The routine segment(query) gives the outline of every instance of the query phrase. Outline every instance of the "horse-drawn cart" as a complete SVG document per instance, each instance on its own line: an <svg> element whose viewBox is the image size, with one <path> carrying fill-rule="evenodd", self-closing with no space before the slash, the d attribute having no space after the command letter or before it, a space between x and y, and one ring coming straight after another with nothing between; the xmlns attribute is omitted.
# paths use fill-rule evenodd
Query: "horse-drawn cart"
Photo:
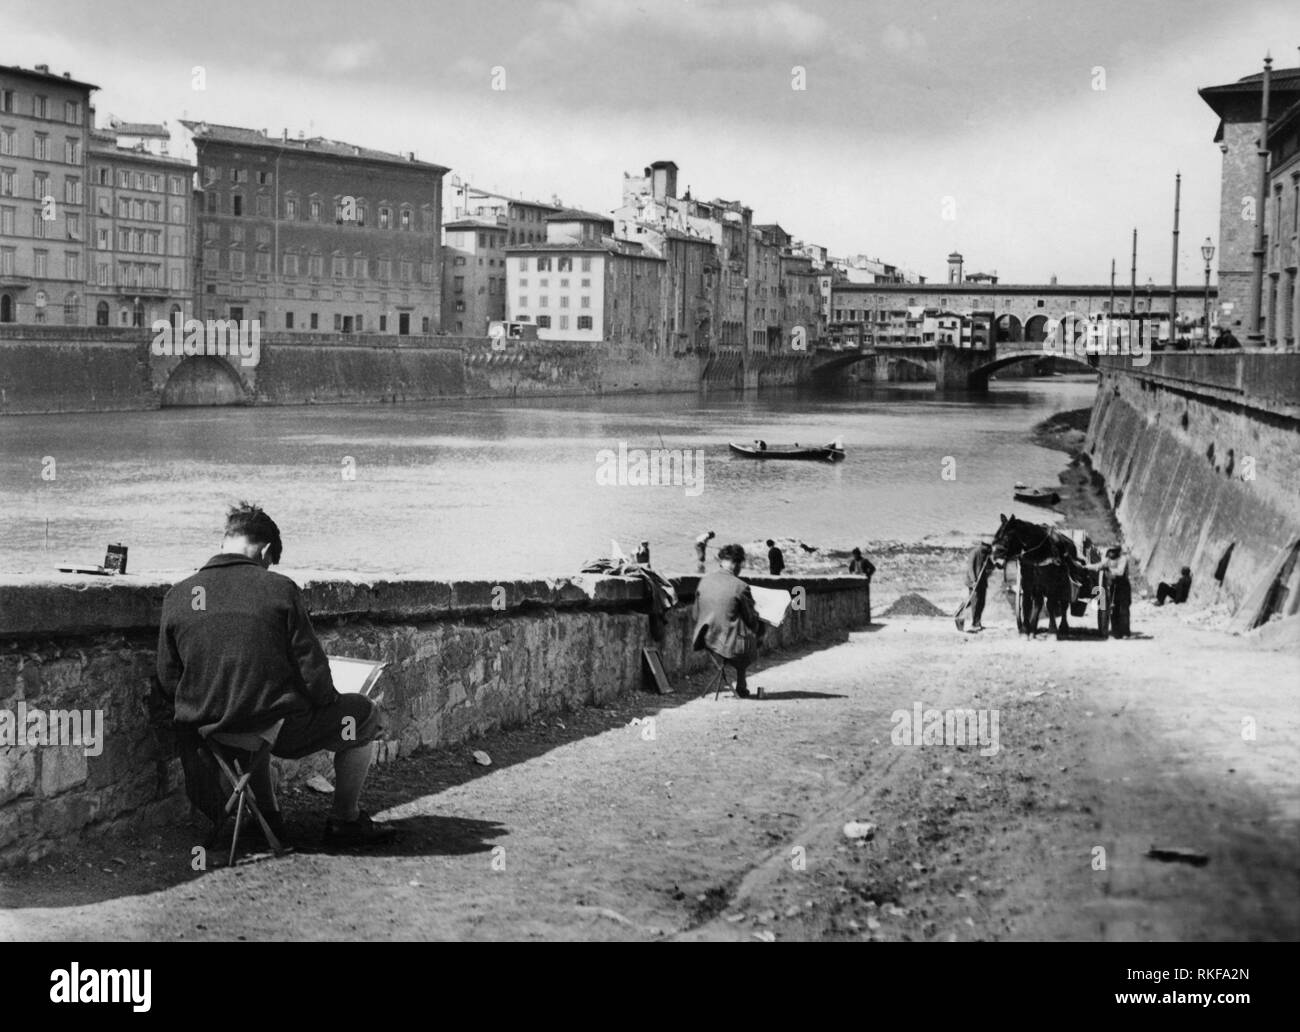
<svg viewBox="0 0 1300 1032"><path fill-rule="evenodd" d="M1056 630L1060 638L1066 629L1065 613L1076 619L1086 619L1090 609L1095 611L1098 630L1105 638L1110 628L1110 595L1106 578L1097 572L1083 569L1080 563L1096 563L1101 555L1083 530L1041 527L1039 543L1007 550L1005 561L1005 590L1011 598L1019 634L1036 634L1038 621L1045 607L1049 618L1049 630ZM1073 547L1074 556L1067 556L1071 548L1062 541L1060 547L1053 547L1048 543L1054 538L1068 540ZM1052 559L1044 562L1043 557L1050 554ZM1022 569L1022 560L1028 564Z"/></svg>

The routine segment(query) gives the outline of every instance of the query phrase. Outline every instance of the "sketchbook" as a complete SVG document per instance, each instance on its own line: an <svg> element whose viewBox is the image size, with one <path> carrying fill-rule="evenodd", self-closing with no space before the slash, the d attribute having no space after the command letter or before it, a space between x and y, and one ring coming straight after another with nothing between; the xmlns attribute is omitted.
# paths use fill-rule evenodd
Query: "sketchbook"
<svg viewBox="0 0 1300 1032"><path fill-rule="evenodd" d="M327 656L334 686L339 693L352 694L360 694L368 698L375 698L374 686L387 664L382 662L335 656Z"/></svg>
<svg viewBox="0 0 1300 1032"><path fill-rule="evenodd" d="M782 622L791 603L791 594L786 590L781 590L758 587L750 585L750 589L758 616L767 623L778 628Z"/></svg>

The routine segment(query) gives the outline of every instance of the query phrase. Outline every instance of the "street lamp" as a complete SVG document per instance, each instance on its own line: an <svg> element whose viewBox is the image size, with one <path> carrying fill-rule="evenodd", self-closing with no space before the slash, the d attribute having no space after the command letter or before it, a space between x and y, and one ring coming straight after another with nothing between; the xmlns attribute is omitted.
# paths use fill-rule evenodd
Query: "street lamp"
<svg viewBox="0 0 1300 1032"><path fill-rule="evenodd" d="M1153 279L1149 276L1146 286L1147 298L1146 321L1150 338L1149 350L1154 351L1159 342L1158 339L1158 328L1155 332L1150 329L1151 325L1152 315L1153 291L1154 287Z"/></svg>
<svg viewBox="0 0 1300 1032"><path fill-rule="evenodd" d="M1200 250L1205 261L1204 317L1205 346L1209 347L1209 287L1211 262L1214 256L1215 248L1210 237L1208 235Z"/></svg>

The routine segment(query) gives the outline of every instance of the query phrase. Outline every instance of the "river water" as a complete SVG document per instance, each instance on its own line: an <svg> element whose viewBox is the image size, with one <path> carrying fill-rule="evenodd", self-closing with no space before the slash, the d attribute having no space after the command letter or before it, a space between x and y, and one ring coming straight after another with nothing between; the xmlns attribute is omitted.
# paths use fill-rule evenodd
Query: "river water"
<svg viewBox="0 0 1300 1032"><path fill-rule="evenodd" d="M852 388L833 394L789 390L747 395L674 395L532 401L485 400L414 405L242 408L16 417L0 420L0 572L47 573L63 561L100 562L108 541L128 544L130 573L188 573L218 550L225 508L242 498L262 504L282 528L284 573L319 571L457 579L552 577L574 573L588 559L609 554L612 538L630 555L642 539L650 541L653 565L670 573L694 570L693 538L704 529L749 546L772 536L803 560L799 540L829 555L882 542L956 541L991 532L1011 505L1012 483L1054 484L1064 456L1031 443L1030 427L1053 413L1091 405L1096 383L1087 377L995 382L986 396L938 396L928 384ZM771 444L843 441L849 455L843 463L759 462L731 456L726 443L761 438ZM663 448L689 453L692 465L677 485L636 484L638 452ZM628 463L610 459L628 448Z"/></svg>

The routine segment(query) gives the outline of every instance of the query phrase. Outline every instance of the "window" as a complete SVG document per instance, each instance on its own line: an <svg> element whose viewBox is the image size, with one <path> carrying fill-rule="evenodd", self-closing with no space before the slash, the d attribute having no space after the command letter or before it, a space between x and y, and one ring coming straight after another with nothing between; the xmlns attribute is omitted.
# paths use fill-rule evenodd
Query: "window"
<svg viewBox="0 0 1300 1032"><path fill-rule="evenodd" d="M242 216L243 212L243 199L241 195L237 194L232 194L231 198L232 208L232 214L236 216Z"/></svg>
<svg viewBox="0 0 1300 1032"><path fill-rule="evenodd" d="M0 131L0 154L7 155L11 155L15 154L16 146L16 135L15 130L8 128L2 128Z"/></svg>
<svg viewBox="0 0 1300 1032"><path fill-rule="evenodd" d="M528 307L528 296L520 296L518 300L518 305L520 308L524 308Z"/></svg>
<svg viewBox="0 0 1300 1032"><path fill-rule="evenodd" d="M65 104L64 120L69 124L78 124L80 120L80 105L72 101L66 101Z"/></svg>
<svg viewBox="0 0 1300 1032"><path fill-rule="evenodd" d="M412 223L412 213L409 209L403 208L400 213L400 228L403 230L410 230Z"/></svg>
<svg viewBox="0 0 1300 1032"><path fill-rule="evenodd" d="M379 279L383 280L387 280L391 279L391 260L381 258L378 262L378 267Z"/></svg>
<svg viewBox="0 0 1300 1032"><path fill-rule="evenodd" d="M590 308L590 296L582 296L580 299L580 307L585 308Z"/></svg>
<svg viewBox="0 0 1300 1032"><path fill-rule="evenodd" d="M80 273L79 252L65 252L65 278L71 280L76 280L80 278Z"/></svg>
<svg viewBox="0 0 1300 1032"><path fill-rule="evenodd" d="M550 328L551 324L551 320L549 315L539 315L537 319L537 325L541 328Z"/></svg>
<svg viewBox="0 0 1300 1032"><path fill-rule="evenodd" d="M404 260L400 262L400 277L401 281L408 282L412 280L414 271L412 262Z"/></svg>
<svg viewBox="0 0 1300 1032"><path fill-rule="evenodd" d="M312 221L320 221L321 213L321 204L319 200L314 199L310 201L309 210L309 216Z"/></svg>
<svg viewBox="0 0 1300 1032"><path fill-rule="evenodd" d="M178 176L170 176L170 192L175 195L181 195L184 191L184 181L182 177Z"/></svg>
<svg viewBox="0 0 1300 1032"><path fill-rule="evenodd" d="M354 259L354 277L359 280L367 280L369 271L368 264L368 259L363 255L357 255Z"/></svg>
<svg viewBox="0 0 1300 1032"><path fill-rule="evenodd" d="M12 113L14 110L14 99L15 95L13 90L0 90L0 113Z"/></svg>
<svg viewBox="0 0 1300 1032"><path fill-rule="evenodd" d="M111 242L109 230L105 228L98 228L96 238L96 248L100 250L111 250Z"/></svg>
<svg viewBox="0 0 1300 1032"><path fill-rule="evenodd" d="M323 257L319 255L311 255L309 258L309 274L313 277L320 277L323 272Z"/></svg>
<svg viewBox="0 0 1300 1032"><path fill-rule="evenodd" d="M255 199L256 214L261 217L269 217L271 212L270 209L270 197L266 195L258 195Z"/></svg>
<svg viewBox="0 0 1300 1032"><path fill-rule="evenodd" d="M45 238L47 235L47 226L49 221L44 216L42 209L36 209L33 214L33 236L39 238Z"/></svg>
<svg viewBox="0 0 1300 1032"><path fill-rule="evenodd" d="M267 251L257 251L254 256L255 260L255 272L262 274L269 274L270 270L270 253Z"/></svg>
<svg viewBox="0 0 1300 1032"><path fill-rule="evenodd" d="M289 276L297 276L299 273L299 263L297 254L285 254L283 260L284 275Z"/></svg>
<svg viewBox="0 0 1300 1032"><path fill-rule="evenodd" d="M591 272L591 257L583 257L581 260L581 272Z"/></svg>
<svg viewBox="0 0 1300 1032"><path fill-rule="evenodd" d="M33 117L45 120L48 116L47 111L47 100L46 96L36 95L33 101Z"/></svg>
<svg viewBox="0 0 1300 1032"><path fill-rule="evenodd" d="M379 317L378 327L380 332L386 332L387 328L387 316L382 313Z"/></svg>
<svg viewBox="0 0 1300 1032"><path fill-rule="evenodd" d="M42 250L35 250L33 253L33 273L36 278L48 278L48 251Z"/></svg>
<svg viewBox="0 0 1300 1032"><path fill-rule="evenodd" d="M558 260L557 271L562 272L571 272L573 261L571 257L560 257Z"/></svg>
<svg viewBox="0 0 1300 1032"><path fill-rule="evenodd" d="M392 224L391 215L391 209L382 206L379 210L379 228L384 229L390 229Z"/></svg>
<svg viewBox="0 0 1300 1032"><path fill-rule="evenodd" d="M560 288L569 288L569 278L561 278L559 284Z"/></svg>
<svg viewBox="0 0 1300 1032"><path fill-rule="evenodd" d="M319 328L318 323L318 314L314 312L310 314L309 323L310 329L314 330Z"/></svg>
<svg viewBox="0 0 1300 1032"><path fill-rule="evenodd" d="M230 271L233 273L243 274L246 270L246 253L241 250L229 251Z"/></svg>
<svg viewBox="0 0 1300 1032"><path fill-rule="evenodd" d="M530 261L526 255L519 258L519 268L521 272L527 272L529 267L528 262Z"/></svg>
<svg viewBox="0 0 1300 1032"><path fill-rule="evenodd" d="M539 300L538 306L544 308L549 306L549 298L546 296L542 296Z"/></svg>
<svg viewBox="0 0 1300 1032"><path fill-rule="evenodd" d="M33 158L40 160L48 160L48 135L38 133L34 135L33 144Z"/></svg>
<svg viewBox="0 0 1300 1032"><path fill-rule="evenodd" d="M587 315L580 315L577 320L577 329L582 330L592 330L592 317Z"/></svg>
<svg viewBox="0 0 1300 1032"><path fill-rule="evenodd" d="M568 308L570 298L566 295L559 298L559 306L562 308Z"/></svg>
<svg viewBox="0 0 1300 1032"><path fill-rule="evenodd" d="M336 278L342 278L345 274L345 258L335 256L332 260L332 275Z"/></svg>
<svg viewBox="0 0 1300 1032"><path fill-rule="evenodd" d="M466 263L466 258L463 256L457 256L454 261L454 265L459 266L464 266Z"/></svg>
<svg viewBox="0 0 1300 1032"><path fill-rule="evenodd" d="M569 327L569 318L566 314L559 317L559 323L558 328L562 330L567 330Z"/></svg>
<svg viewBox="0 0 1300 1032"><path fill-rule="evenodd" d="M286 198L285 205L285 218L289 220L296 220L298 217L298 200L294 198Z"/></svg>
<svg viewBox="0 0 1300 1032"><path fill-rule="evenodd" d="M0 248L0 274L11 275L14 273L14 265L16 249L11 247Z"/></svg>
<svg viewBox="0 0 1300 1032"><path fill-rule="evenodd" d="M432 282L434 277L434 266L433 262L427 261L421 261L420 278L422 282Z"/></svg>
<svg viewBox="0 0 1300 1032"><path fill-rule="evenodd" d="M257 174L257 181L259 185L266 186L272 184L272 173L268 171L259 171Z"/></svg>
<svg viewBox="0 0 1300 1032"><path fill-rule="evenodd" d="M240 183L247 182L247 171L243 169L231 168L229 177L231 183Z"/></svg>
<svg viewBox="0 0 1300 1032"><path fill-rule="evenodd" d="M334 329L336 332L342 330L342 315L339 313L334 313Z"/></svg>
<svg viewBox="0 0 1300 1032"><path fill-rule="evenodd" d="M0 169L0 195L7 196L14 196L15 184L16 169L10 168Z"/></svg>
<svg viewBox="0 0 1300 1032"><path fill-rule="evenodd" d="M580 281L580 286L584 288L590 288L590 279L585 278Z"/></svg>
<svg viewBox="0 0 1300 1032"><path fill-rule="evenodd" d="M81 217L80 213L74 213L70 212L65 215L67 235L69 239L81 239Z"/></svg>
<svg viewBox="0 0 1300 1032"><path fill-rule="evenodd" d="M453 290L457 293L463 293L464 289L464 276L453 276Z"/></svg>
<svg viewBox="0 0 1300 1032"><path fill-rule="evenodd" d="M294 312L285 312L285 328L289 330L294 329Z"/></svg>
<svg viewBox="0 0 1300 1032"><path fill-rule="evenodd" d="M547 257L539 257L537 260L537 271L550 271L551 267L551 258Z"/></svg>
<svg viewBox="0 0 1300 1032"><path fill-rule="evenodd" d="M68 204L81 204L81 184L79 179L75 177L65 177L65 189L64 202Z"/></svg>

